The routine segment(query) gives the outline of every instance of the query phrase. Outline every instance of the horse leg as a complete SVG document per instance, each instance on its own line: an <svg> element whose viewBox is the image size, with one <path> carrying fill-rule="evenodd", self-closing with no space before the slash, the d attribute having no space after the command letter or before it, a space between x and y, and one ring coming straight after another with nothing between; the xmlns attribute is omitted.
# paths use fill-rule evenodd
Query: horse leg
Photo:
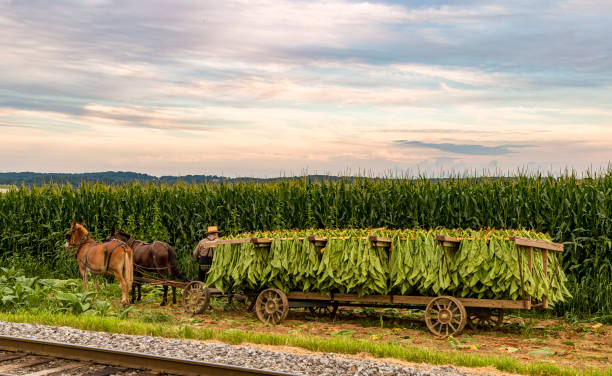
<svg viewBox="0 0 612 376"><path fill-rule="evenodd" d="M80 267L80 272L82 276L83 282L83 287L85 292L89 291L88 290L87 276L87 272L86 268Z"/></svg>
<svg viewBox="0 0 612 376"><path fill-rule="evenodd" d="M163 285L163 289L164 291L162 303L159 305L164 306L165 306L167 302L167 297L168 287L167 285Z"/></svg>
<svg viewBox="0 0 612 376"><path fill-rule="evenodd" d="M94 283L95 293L94 299L97 299L98 297L99 285L98 276L93 276Z"/></svg>
<svg viewBox="0 0 612 376"><path fill-rule="evenodd" d="M133 304L135 303L136 299L136 283L134 283L132 284L131 293L131 298L130 303Z"/></svg>
<svg viewBox="0 0 612 376"><path fill-rule="evenodd" d="M125 281L120 270L113 270L113 273L116 279L119 283L121 287L122 292L122 296L121 303L125 305L129 304L128 296L129 294L127 282Z"/></svg>
<svg viewBox="0 0 612 376"><path fill-rule="evenodd" d="M173 273L172 268L171 262L169 257L168 263L167 276L172 279L175 280L177 276ZM176 304L176 289L173 285L172 287L172 300L173 304ZM170 254L170 250L168 250L169 255Z"/></svg>
<svg viewBox="0 0 612 376"><path fill-rule="evenodd" d="M133 293L132 294L132 298L133 302L140 301L141 301L141 289L142 283L140 280L141 276L142 278L142 273L138 271L134 271L134 281L132 285L132 289ZM138 295L136 298L136 287L138 290Z"/></svg>

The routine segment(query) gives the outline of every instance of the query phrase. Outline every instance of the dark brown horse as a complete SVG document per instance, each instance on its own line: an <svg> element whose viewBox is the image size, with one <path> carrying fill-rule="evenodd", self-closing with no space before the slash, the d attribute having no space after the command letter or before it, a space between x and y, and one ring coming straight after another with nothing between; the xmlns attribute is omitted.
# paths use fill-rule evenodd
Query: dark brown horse
<svg viewBox="0 0 612 376"><path fill-rule="evenodd" d="M147 243L136 239L124 232L113 228L110 236L106 239L118 239L128 244L134 250L134 283L132 287L132 302L141 300L141 289L142 281L138 279L148 276L153 279L178 279L188 280L178 270L176 262L176 254L173 248L167 243L160 241L155 241L151 243ZM168 285L163 286L164 293L161 305L164 306L167 301ZM172 286L173 303L176 304L176 288ZM136 287L138 287L138 296L136 299Z"/></svg>

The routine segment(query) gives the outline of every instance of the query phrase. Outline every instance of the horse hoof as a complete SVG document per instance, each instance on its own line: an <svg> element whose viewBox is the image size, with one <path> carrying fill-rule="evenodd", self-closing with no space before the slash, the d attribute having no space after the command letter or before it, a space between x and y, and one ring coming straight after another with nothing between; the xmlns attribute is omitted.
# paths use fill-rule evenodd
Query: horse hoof
<svg viewBox="0 0 612 376"><path fill-rule="evenodd" d="M163 302L159 305L161 306L165 306L166 304L166 302Z"/></svg>

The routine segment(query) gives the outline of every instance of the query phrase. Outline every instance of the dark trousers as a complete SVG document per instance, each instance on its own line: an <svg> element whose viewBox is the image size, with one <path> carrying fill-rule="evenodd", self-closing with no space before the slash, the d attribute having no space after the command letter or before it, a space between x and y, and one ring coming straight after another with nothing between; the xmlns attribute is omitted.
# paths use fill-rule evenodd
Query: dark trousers
<svg viewBox="0 0 612 376"><path fill-rule="evenodd" d="M208 256L200 256L198 264L199 264L198 273L198 280L203 282L207 282L206 281L210 267L212 264L212 257Z"/></svg>

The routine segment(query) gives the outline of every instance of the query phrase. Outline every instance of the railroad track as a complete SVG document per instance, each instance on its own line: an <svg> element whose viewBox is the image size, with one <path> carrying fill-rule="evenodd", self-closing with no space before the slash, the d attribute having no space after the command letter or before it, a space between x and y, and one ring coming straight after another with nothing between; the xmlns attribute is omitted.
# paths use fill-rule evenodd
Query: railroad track
<svg viewBox="0 0 612 376"><path fill-rule="evenodd" d="M197 361L131 352L112 350L94 347L8 336L0 336L0 376L42 376L75 375L101 376L116 375L131 375L150 376L162 374L171 375L235 376L290 375L286 373Z"/></svg>

